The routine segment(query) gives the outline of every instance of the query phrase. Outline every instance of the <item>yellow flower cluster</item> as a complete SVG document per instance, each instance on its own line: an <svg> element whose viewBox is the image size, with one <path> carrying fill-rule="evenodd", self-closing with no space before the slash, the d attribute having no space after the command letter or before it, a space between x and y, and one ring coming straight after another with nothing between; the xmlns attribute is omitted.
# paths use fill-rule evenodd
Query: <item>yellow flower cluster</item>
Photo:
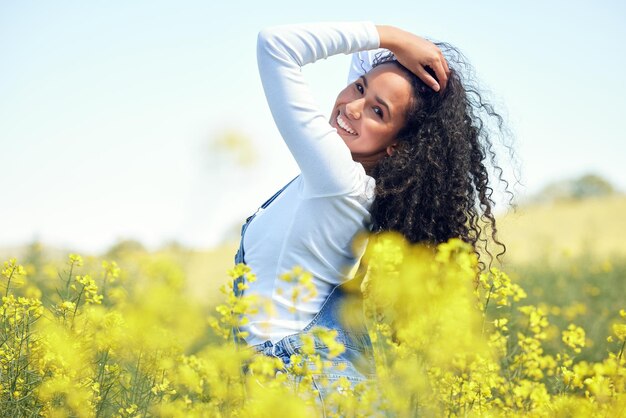
<svg viewBox="0 0 626 418"><path fill-rule="evenodd" d="M607 341L590 341L583 327L572 323L560 332L549 322L553 307L523 303L527 295L520 285L499 269L479 273L478 260L470 245L454 239L435 248L411 245L396 233L371 236L363 260L367 271L361 287L364 297L362 306L348 305L346 309L363 309L374 350L377 379L355 383L342 374L349 365L342 356L347 348L337 341L337 331L317 327L302 335L303 344L285 365L279 358L255 353L234 343L233 336L246 337L239 328L261 309L271 312L271 305L250 295L235 296L232 279L246 275L238 290L254 287L255 276L245 264L236 265L229 273L230 277L222 287L223 301L210 310L193 302L184 291L184 275L177 263L163 254L142 258L122 270L114 261L101 261L101 272L77 272L92 261L71 253L55 293L41 288L39 298L29 277L38 271L11 258L0 271L4 289L0 311L0 416L224 417L315 416L345 417L394 416L538 416L623 416L626 409L626 310L617 311ZM280 276L283 296L294 305L317 295L312 275L298 267ZM607 355L600 361L589 361L585 352L591 344L604 345ZM40 272L47 277L54 277L47 266ZM546 343L560 344L557 351L547 348ZM325 346L324 357L317 349Z"/></svg>
<svg viewBox="0 0 626 418"><path fill-rule="evenodd" d="M377 360L385 360L379 366L379 386L383 388L384 397L391 401L390 412L403 416L424 415L431 416L619 416L626 408L626 373L623 348L622 322L613 326L613 340L619 340L622 344L602 362L593 364L575 359L586 345L586 334L581 327L571 324L560 334L564 348L555 355L546 353L544 347L550 325L545 310L533 305L517 306L527 295L519 285L512 282L508 275L496 269L475 276L476 258L467 244L454 239L440 246L435 253L422 247L410 247L400 237L389 235L374 239L370 244L366 258L370 266L369 303L373 306L370 325L378 351ZM471 304L470 292L475 300Z"/></svg>

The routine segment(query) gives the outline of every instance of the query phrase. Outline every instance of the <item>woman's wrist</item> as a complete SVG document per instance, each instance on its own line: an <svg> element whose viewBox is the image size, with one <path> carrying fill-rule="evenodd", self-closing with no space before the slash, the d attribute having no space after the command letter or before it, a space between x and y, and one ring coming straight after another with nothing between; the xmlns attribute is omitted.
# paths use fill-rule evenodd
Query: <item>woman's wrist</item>
<svg viewBox="0 0 626 418"><path fill-rule="evenodd" d="M400 37L402 30L396 27L388 25L376 25L380 40L380 47L392 51L395 49L399 42Z"/></svg>

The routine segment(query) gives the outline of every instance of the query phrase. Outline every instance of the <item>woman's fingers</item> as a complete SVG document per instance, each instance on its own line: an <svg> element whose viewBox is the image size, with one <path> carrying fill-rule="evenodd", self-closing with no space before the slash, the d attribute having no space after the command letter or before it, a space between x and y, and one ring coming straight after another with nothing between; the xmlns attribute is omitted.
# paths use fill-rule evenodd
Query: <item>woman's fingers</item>
<svg viewBox="0 0 626 418"><path fill-rule="evenodd" d="M445 60L437 59L430 65L436 75L442 90L447 86L448 75L444 66ZM439 92L439 89L435 90Z"/></svg>
<svg viewBox="0 0 626 418"><path fill-rule="evenodd" d="M450 71L446 60L441 50L432 43L430 46L423 49L422 55L411 52L415 55L409 55L410 53L404 52L403 60L407 60L406 63L399 61L408 68L414 68L413 72L426 84L439 93L446 88ZM424 67L429 67L434 74L434 78ZM408 54L409 58L405 58Z"/></svg>
<svg viewBox="0 0 626 418"><path fill-rule="evenodd" d="M404 66L409 69L425 83L434 90L438 92L446 88L447 83L450 72L447 62L440 48L434 43L409 32L394 27L382 25L377 27L380 37L380 43L381 47L389 49L394 53L398 61ZM434 75L429 74L425 67L429 67Z"/></svg>
<svg viewBox="0 0 626 418"><path fill-rule="evenodd" d="M415 73L422 81L436 91L440 91L440 86L436 79L431 76L425 69L423 66L420 66L416 68Z"/></svg>

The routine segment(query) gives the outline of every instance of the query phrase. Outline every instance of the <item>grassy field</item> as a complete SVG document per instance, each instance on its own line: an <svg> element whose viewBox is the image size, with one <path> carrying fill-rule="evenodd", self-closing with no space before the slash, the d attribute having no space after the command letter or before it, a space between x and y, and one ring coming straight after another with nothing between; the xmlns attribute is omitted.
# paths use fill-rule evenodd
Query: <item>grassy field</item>
<svg viewBox="0 0 626 418"><path fill-rule="evenodd" d="M510 213L497 220L500 237L507 246L506 262L516 265L525 264L537 264L545 261L547 257L556 260L586 254L594 258L619 257L626 257L626 244L624 240L626 233L626 195L618 195L602 198L592 198L576 201L562 201L549 204L522 207L515 213Z"/></svg>

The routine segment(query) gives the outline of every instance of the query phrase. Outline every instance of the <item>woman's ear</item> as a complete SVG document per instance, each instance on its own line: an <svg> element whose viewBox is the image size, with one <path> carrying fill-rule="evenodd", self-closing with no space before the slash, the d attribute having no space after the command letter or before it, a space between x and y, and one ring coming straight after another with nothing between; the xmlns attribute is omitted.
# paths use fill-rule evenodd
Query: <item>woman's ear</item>
<svg viewBox="0 0 626 418"><path fill-rule="evenodd" d="M391 156L395 151L396 145L397 147L397 142L394 142L394 143L390 145L386 148L386 152L388 156Z"/></svg>

